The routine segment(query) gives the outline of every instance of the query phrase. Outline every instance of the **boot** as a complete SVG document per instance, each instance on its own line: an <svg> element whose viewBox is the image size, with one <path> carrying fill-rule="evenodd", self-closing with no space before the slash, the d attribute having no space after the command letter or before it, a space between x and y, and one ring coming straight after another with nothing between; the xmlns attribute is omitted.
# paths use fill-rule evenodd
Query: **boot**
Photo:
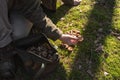
<svg viewBox="0 0 120 80"><path fill-rule="evenodd" d="M7 79L7 80L15 77L16 67L14 61L13 54L14 56L13 48L12 47L8 45L9 46L3 47L5 48L0 48L0 78L4 79L2 80L6 79Z"/></svg>

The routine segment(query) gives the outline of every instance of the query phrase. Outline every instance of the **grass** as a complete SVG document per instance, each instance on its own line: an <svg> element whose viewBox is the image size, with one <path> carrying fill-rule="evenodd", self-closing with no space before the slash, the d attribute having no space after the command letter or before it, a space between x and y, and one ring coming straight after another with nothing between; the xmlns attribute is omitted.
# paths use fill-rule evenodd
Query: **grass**
<svg viewBox="0 0 120 80"><path fill-rule="evenodd" d="M120 39L118 38L120 35L120 0L83 0L79 6L72 7L63 5L58 1L57 5L57 9L56 13L52 14L49 14L50 17L57 26L64 32L74 29L80 30L80 31L84 38L84 41L79 44L75 46L73 53L72 51L71 53L66 50L65 50L58 48L58 52L60 57L60 62L59 66L56 71L47 78L44 80L120 80ZM57 41L53 43L59 47L60 45L60 41Z"/></svg>

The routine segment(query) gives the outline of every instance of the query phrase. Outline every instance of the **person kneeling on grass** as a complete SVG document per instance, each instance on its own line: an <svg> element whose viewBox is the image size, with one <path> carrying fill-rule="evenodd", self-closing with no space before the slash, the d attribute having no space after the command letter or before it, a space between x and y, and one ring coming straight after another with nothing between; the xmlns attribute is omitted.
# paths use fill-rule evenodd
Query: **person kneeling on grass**
<svg viewBox="0 0 120 80"><path fill-rule="evenodd" d="M39 28L39 31L43 33L49 38L55 41L57 39L69 45L74 45L78 43L78 38L74 36L67 34L63 34L61 30L58 28L56 26L46 15L43 11L40 5L41 3L41 1L39 0L5 0L0 0L0 77L9 79L10 78L14 76L15 70L14 71L15 66L13 62L11 57L13 53L14 49L11 44L13 40L16 40L22 38L26 36L28 36L29 33L33 24L35 25L35 27Z"/></svg>

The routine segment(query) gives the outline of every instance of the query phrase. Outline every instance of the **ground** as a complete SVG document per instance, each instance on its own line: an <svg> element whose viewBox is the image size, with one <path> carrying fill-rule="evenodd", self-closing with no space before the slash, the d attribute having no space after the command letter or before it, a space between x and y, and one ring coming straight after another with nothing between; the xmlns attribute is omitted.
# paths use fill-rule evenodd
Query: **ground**
<svg viewBox="0 0 120 80"><path fill-rule="evenodd" d="M82 0L81 4L78 6L73 7L69 6L62 5L60 1L57 2L57 9L56 13L49 14L49 15L52 20L59 28L63 30L64 34L67 31L76 29L80 31L82 36L84 37L84 41L75 46L74 51L70 52L64 49L62 49L59 47L61 43L60 42L60 41L53 42L54 45L58 46L58 50L57 48L60 58L60 63L55 72L49 76L45 76L49 78L43 79L44 80L120 80L120 33L120 0Z"/></svg>

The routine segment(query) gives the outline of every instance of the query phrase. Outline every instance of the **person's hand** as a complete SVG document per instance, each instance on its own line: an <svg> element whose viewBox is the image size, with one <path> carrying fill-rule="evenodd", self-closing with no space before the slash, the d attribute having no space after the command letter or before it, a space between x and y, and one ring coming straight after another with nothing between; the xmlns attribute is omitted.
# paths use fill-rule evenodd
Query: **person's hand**
<svg viewBox="0 0 120 80"><path fill-rule="evenodd" d="M62 34L62 35L59 39L64 43L70 45L74 45L78 43L79 39L80 38L75 37L77 36L66 34Z"/></svg>

